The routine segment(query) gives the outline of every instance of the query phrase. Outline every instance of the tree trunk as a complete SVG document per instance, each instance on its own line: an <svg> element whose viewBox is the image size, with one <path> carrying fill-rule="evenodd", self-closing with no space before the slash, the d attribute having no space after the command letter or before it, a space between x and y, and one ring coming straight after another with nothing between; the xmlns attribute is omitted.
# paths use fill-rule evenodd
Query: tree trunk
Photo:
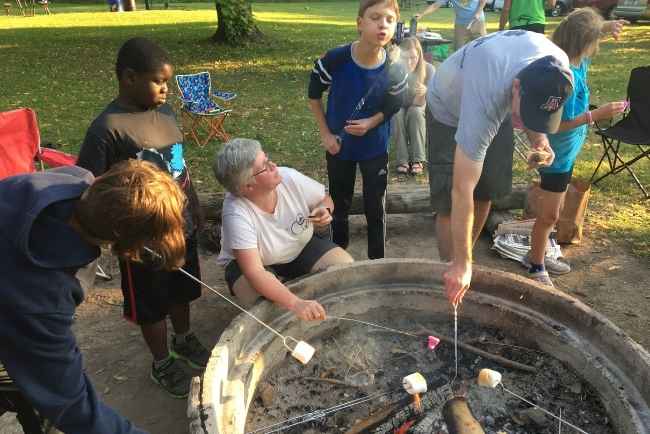
<svg viewBox="0 0 650 434"><path fill-rule="evenodd" d="M212 38L216 42L225 43L233 45L241 45L246 41L262 35L254 22L251 5L248 0L215 0L215 7L218 21L216 31Z"/></svg>
<svg viewBox="0 0 650 434"><path fill-rule="evenodd" d="M428 185L419 185L415 186L411 184L404 185L392 184L388 188L386 199L387 214L426 213L430 212L429 191ZM493 202L492 206L493 210L523 209L525 206L527 189L527 185L514 185L513 190L509 195ZM212 221L220 219L221 210L224 197L224 193L199 193L199 201L206 219ZM363 214L363 200L361 192L356 191L353 197L349 214Z"/></svg>

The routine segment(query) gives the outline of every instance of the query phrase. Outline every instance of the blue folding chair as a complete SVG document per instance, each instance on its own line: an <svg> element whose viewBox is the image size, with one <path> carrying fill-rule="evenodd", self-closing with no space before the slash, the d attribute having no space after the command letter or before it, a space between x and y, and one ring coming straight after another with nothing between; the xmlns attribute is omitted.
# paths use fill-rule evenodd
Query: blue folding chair
<svg viewBox="0 0 650 434"><path fill-rule="evenodd" d="M213 100L214 96L228 102L238 96L232 92L218 91L212 92L209 71L193 74L177 75L176 79L183 105L182 109L183 127L191 136L197 145L204 146L213 138L217 138L225 142L230 138L224 129L224 122L227 116L232 110L224 109Z"/></svg>

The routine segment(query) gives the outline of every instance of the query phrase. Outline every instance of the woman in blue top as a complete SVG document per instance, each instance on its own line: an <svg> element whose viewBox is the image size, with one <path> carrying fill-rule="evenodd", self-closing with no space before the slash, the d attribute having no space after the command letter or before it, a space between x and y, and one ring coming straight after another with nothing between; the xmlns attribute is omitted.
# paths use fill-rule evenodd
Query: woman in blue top
<svg viewBox="0 0 650 434"><path fill-rule="evenodd" d="M529 269L528 277L553 287L548 271L562 274L570 271L568 264L547 269L544 263L546 244L551 231L558 219L561 206L572 175L574 163L588 134L588 126L597 121L608 119L624 111L627 105L625 101L613 102L603 105L597 109L589 112L589 89L587 85L587 73L591 57L597 53L601 35L611 33L617 40L625 20L604 21L598 12L591 8L582 8L574 11L563 20L552 35L553 42L565 51L569 57L574 78L574 92L564 105L562 120L558 133L548 135L555 157L552 165L539 169L542 193L539 200L539 212L532 231L531 251L522 263Z"/></svg>

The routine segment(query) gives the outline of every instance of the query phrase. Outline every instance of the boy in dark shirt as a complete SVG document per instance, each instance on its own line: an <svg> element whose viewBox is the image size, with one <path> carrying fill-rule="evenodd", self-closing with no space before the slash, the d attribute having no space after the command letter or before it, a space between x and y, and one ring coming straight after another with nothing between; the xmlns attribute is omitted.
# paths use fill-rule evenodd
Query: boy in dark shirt
<svg viewBox="0 0 650 434"><path fill-rule="evenodd" d="M164 259L160 265L168 269L182 266L185 254L182 212L185 196L176 183L150 163L138 161L128 161L117 164L107 173L93 181L93 175L82 168L70 166L32 174L13 176L0 181L0 325L0 413L4 410L16 411L26 433L40 433L45 422L67 434L145 434L100 401L88 377L84 374L82 357L71 329L76 308L84 299L84 290L74 273L99 257L101 245L111 245L113 252L120 257L139 260L139 252L144 245L160 253Z"/></svg>
<svg viewBox="0 0 650 434"><path fill-rule="evenodd" d="M407 75L404 66L391 62L385 47L393 37L399 15L399 7L396 0L361 0L357 20L359 39L353 43L332 49L316 62L310 78L308 93L310 107L318 124L322 145L326 151L329 191L335 204L332 225L334 242L345 249L349 242L348 216L354 190L357 163L362 174L364 209L368 227L368 257L372 259L383 258L385 254L385 195L388 178L388 143L390 135L390 118L405 104L407 85ZM326 115L322 105L322 93L329 88Z"/></svg>
<svg viewBox="0 0 650 434"><path fill-rule="evenodd" d="M175 116L170 106L166 104L167 82L172 76L172 68L167 52L156 44L144 38L133 38L124 43L118 53L116 71L119 84L119 94L91 124L81 148L77 164L99 176L116 163L128 159L138 159L152 162L176 180L186 194L187 202L184 212L186 248L185 269L200 279L196 235L198 223L198 202L183 156L182 134L177 125ZM205 367L209 358L209 352L190 330L190 303L201 295L200 285L178 271L164 271L147 262L139 264L121 260L120 266L124 304L124 316L140 326L143 336L154 358L151 373L152 380L160 385L173 397L182 398L188 395L192 375L178 362L183 361L196 369ZM175 332L170 349L167 340L166 316L169 315Z"/></svg>

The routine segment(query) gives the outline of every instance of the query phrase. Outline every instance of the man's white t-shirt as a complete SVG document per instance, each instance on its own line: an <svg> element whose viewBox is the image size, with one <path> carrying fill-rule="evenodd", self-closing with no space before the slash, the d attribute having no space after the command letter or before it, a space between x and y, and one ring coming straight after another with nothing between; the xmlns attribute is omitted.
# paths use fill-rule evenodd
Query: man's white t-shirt
<svg viewBox="0 0 650 434"><path fill-rule="evenodd" d="M457 51L440 65L428 86L427 98L427 106L436 120L446 125L457 128L455 140L469 158L475 161L483 161L488 147L497 133L502 123L511 112L512 86L513 81L522 69L536 60L549 55L555 56L568 70L570 66L566 53L542 34L520 30L510 30L490 34L467 44Z"/></svg>
<svg viewBox="0 0 650 434"><path fill-rule="evenodd" d="M246 198L236 196L229 193L225 196L222 213L221 250L217 262L224 265L234 259L233 250L254 249L258 250L264 266L288 263L296 258L311 239L313 232L313 224L308 220L309 212L325 198L325 186L291 168L279 167L281 182L276 188L278 198L275 210L272 214L262 210Z"/></svg>

